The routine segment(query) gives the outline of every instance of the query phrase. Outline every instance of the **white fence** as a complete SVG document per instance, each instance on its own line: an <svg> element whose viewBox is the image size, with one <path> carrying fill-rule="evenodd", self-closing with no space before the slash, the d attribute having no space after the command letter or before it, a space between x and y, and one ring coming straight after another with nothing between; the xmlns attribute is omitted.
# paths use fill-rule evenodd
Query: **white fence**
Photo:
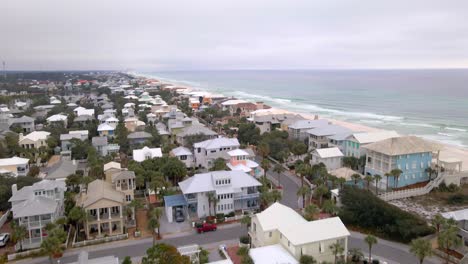
<svg viewBox="0 0 468 264"><path fill-rule="evenodd" d="M125 234L112 236L111 236L100 238L92 240L86 240L81 242L77 242L73 241L72 245L73 249L75 247L80 247L90 245L98 244L103 243L120 240L127 239L128 237L128 233Z"/></svg>
<svg viewBox="0 0 468 264"><path fill-rule="evenodd" d="M10 210L7 211L7 212L0 217L0 228L5 224L8 219L9 213L10 215Z"/></svg>
<svg viewBox="0 0 468 264"><path fill-rule="evenodd" d="M439 173L439 175L433 180L429 182L426 186L418 188L402 190L398 191L389 192L380 194L379 197L380 198L385 201L389 201L399 199L407 198L411 197L424 195L430 192L433 188L438 187L445 177L445 173Z"/></svg>

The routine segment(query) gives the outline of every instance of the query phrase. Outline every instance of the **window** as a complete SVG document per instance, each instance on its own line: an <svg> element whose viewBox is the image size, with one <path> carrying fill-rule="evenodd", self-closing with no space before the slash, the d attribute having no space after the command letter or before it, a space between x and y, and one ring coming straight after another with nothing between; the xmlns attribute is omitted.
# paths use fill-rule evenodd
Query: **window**
<svg viewBox="0 0 468 264"><path fill-rule="evenodd" d="M420 168L424 168L424 162L421 162L420 167Z"/></svg>
<svg viewBox="0 0 468 264"><path fill-rule="evenodd" d="M181 157L180 155L180 160L187 160L187 155L182 155Z"/></svg>
<svg viewBox="0 0 468 264"><path fill-rule="evenodd" d="M256 230L256 223L253 223L253 229L255 233Z"/></svg>
<svg viewBox="0 0 468 264"><path fill-rule="evenodd" d="M129 202L132 200L131 197L132 199L131 195L126 195L126 201Z"/></svg>
<svg viewBox="0 0 468 264"><path fill-rule="evenodd" d="M269 236L271 239L272 236L272 232L269 232Z"/></svg>

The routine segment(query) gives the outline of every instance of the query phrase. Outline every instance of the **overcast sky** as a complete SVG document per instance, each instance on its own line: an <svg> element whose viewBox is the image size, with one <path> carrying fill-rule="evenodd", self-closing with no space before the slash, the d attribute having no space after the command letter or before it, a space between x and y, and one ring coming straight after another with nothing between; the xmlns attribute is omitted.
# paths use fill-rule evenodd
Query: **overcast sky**
<svg viewBox="0 0 468 264"><path fill-rule="evenodd" d="M8 69L58 70L99 69L119 70L128 69L142 70L263 69L354 68L453 68L468 67L468 1L394 0L383 1L375 0L306 0L302 1L286 0L240 0L230 1L214 0L210 1L198 0L187 1L169 0L128 1L116 0L2 0L0 4L0 60L6 61Z"/></svg>

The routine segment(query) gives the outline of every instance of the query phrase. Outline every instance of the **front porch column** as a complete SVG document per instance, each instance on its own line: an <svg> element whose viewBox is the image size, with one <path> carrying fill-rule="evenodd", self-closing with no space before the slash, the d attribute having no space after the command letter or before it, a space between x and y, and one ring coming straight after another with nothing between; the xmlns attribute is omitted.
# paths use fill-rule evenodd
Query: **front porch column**
<svg viewBox="0 0 468 264"><path fill-rule="evenodd" d="M108 218L109 220L112 219L111 215L112 207L108 207L110 208L107 208L108 212Z"/></svg>
<svg viewBox="0 0 468 264"><path fill-rule="evenodd" d="M120 221L120 231L121 229L120 233L123 234L124 233L123 228L124 223L122 219Z"/></svg>
<svg viewBox="0 0 468 264"><path fill-rule="evenodd" d="M109 232L110 236L112 236L113 228L112 222L110 220L109 225Z"/></svg>
<svg viewBox="0 0 468 264"><path fill-rule="evenodd" d="M101 223L98 223L98 236L101 236Z"/></svg>
<svg viewBox="0 0 468 264"><path fill-rule="evenodd" d="M135 208L132 208L132 213L133 211L132 216L132 220L135 220L135 216L136 212Z"/></svg>
<svg viewBox="0 0 468 264"><path fill-rule="evenodd" d="M32 242L32 237L30 225L30 217L28 217L28 221L27 226L28 224L29 237L30 245Z"/></svg>
<svg viewBox="0 0 468 264"><path fill-rule="evenodd" d="M123 211L122 205L120 205L119 208L120 218L124 217L123 216L122 209Z"/></svg>
<svg viewBox="0 0 468 264"><path fill-rule="evenodd" d="M95 209L97 212L97 221L100 221L100 215L101 209L99 208L100 209Z"/></svg>
<svg viewBox="0 0 468 264"><path fill-rule="evenodd" d="M41 216L39 216L39 220L40 234L40 240L42 244L43 238L42 225Z"/></svg>

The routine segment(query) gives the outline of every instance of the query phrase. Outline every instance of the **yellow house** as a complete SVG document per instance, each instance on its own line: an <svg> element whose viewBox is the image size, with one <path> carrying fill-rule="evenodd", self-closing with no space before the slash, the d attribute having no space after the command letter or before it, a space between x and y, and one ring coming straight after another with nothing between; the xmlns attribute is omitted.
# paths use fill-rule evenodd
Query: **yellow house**
<svg viewBox="0 0 468 264"><path fill-rule="evenodd" d="M107 236L118 235L124 233L124 219L125 193L115 190L110 183L100 180L96 180L90 183L89 183L86 192L81 193L80 197L78 198L77 205L81 206L86 211L88 218L85 224L85 230L87 239L92 239Z"/></svg>
<svg viewBox="0 0 468 264"><path fill-rule="evenodd" d="M47 145L47 140L50 135L50 132L42 131L34 131L32 132L25 136L24 137L22 133L19 134L18 143L19 146L25 149L37 149L41 147L46 147Z"/></svg>

